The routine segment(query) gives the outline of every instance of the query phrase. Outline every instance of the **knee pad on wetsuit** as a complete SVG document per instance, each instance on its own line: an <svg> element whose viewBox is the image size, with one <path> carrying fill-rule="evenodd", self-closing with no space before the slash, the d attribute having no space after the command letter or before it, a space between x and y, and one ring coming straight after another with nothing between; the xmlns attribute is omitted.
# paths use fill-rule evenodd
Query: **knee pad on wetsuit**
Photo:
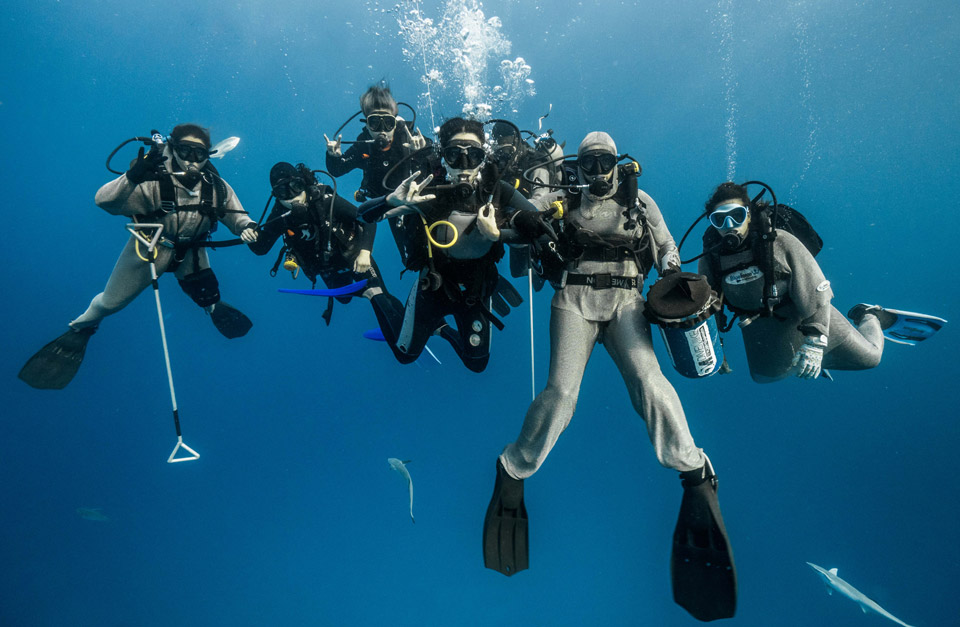
<svg viewBox="0 0 960 627"><path fill-rule="evenodd" d="M202 307L208 307L217 303L220 301L219 285L216 277L211 268L206 268L190 274L182 279L178 279L180 285L184 292L197 304Z"/></svg>

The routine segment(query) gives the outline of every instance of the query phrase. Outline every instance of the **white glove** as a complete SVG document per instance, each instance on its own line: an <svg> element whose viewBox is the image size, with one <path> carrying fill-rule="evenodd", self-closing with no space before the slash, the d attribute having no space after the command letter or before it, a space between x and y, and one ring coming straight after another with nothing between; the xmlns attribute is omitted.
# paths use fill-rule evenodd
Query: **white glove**
<svg viewBox="0 0 960 627"><path fill-rule="evenodd" d="M422 183L417 183L416 178L422 173L418 170L405 180L392 192L387 196L386 201L390 206L397 207L408 205L416 205L436 198L434 194L421 195L420 191L424 189L433 179L433 174L430 174Z"/></svg>
<svg viewBox="0 0 960 627"><path fill-rule="evenodd" d="M241 232L240 237L243 242L249 244L257 241L258 237L258 232L255 227L247 227Z"/></svg>
<svg viewBox="0 0 960 627"><path fill-rule="evenodd" d="M353 266L354 273L362 274L368 271L371 267L371 254L369 251L361 249L354 261Z"/></svg>
<svg viewBox="0 0 960 627"><path fill-rule="evenodd" d="M660 259L660 263L659 270L661 275L667 272L681 271L680 255L675 251L671 251L663 255Z"/></svg>
<svg viewBox="0 0 960 627"><path fill-rule="evenodd" d="M797 377L804 379L815 379L820 375L822 368L822 363L824 351L827 345L826 336L807 336L794 357L791 366L797 368Z"/></svg>
<svg viewBox="0 0 960 627"><path fill-rule="evenodd" d="M485 238L491 241L498 241L500 237L500 231L496 222L496 209L492 203L488 203L480 208L476 221L478 229Z"/></svg>
<svg viewBox="0 0 960 627"><path fill-rule="evenodd" d="M419 129L417 129L415 134L410 135L410 141L408 145L413 151L417 151L425 147L427 142L426 141Z"/></svg>
<svg viewBox="0 0 960 627"><path fill-rule="evenodd" d="M327 152L334 156L341 156L341 145L342 135L338 135L335 140L329 139L324 133L324 138L326 142Z"/></svg>

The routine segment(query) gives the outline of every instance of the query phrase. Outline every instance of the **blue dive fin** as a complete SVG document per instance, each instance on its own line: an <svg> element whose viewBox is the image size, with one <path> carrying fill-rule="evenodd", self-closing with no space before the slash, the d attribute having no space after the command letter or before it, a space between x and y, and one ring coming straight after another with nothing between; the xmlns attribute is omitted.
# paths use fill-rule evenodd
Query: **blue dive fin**
<svg viewBox="0 0 960 627"><path fill-rule="evenodd" d="M376 328L364 332L363 335L364 338L376 341L381 341L385 342L386 340L380 328Z"/></svg>
<svg viewBox="0 0 960 627"><path fill-rule="evenodd" d="M307 295L335 297L340 296L348 296L353 295L364 290L367 284L367 279L362 280L342 287L326 289L303 290L291 289L277 289L282 293L287 293Z"/></svg>
<svg viewBox="0 0 960 627"><path fill-rule="evenodd" d="M886 339L898 343L909 345L914 345L931 337L948 322L942 318L930 315L893 309L882 308L878 316Z"/></svg>

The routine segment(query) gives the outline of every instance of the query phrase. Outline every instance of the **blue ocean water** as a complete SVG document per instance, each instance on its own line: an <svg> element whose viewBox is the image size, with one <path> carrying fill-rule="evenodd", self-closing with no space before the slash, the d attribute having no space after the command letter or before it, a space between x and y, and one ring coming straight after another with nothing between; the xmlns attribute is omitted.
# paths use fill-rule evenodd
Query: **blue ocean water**
<svg viewBox="0 0 960 627"><path fill-rule="evenodd" d="M217 165L255 218L269 194L267 172L280 159L323 167L324 138L354 111L365 87L385 77L399 98L417 104L423 130L430 115L420 95L429 60L409 61L393 3L118 1L11 1L0 16L0 155L8 219L0 260L3 432L0 460L0 625L689 625L697 623L672 602L669 581L670 541L681 493L675 473L659 467L611 359L598 349L586 371L577 414L543 468L526 483L532 567L510 578L483 568L479 536L500 449L515 438L530 400L529 333L525 309L508 316L484 374L466 372L446 345L430 344L441 361L399 366L383 345L360 337L377 323L366 303L337 307L330 328L319 319L324 301L275 291L307 284L267 273L273 259L230 248L211 254L225 299L253 318L254 330L240 341L223 339L169 277L161 278L161 293L185 441L202 454L195 463L165 464L175 439L154 303L149 293L101 325L77 378L62 392L36 392L14 377L30 354L61 332L103 286L126 237L122 220L95 207L93 193L113 176L102 167L108 152L128 137L190 121L210 127L215 141L234 134L243 141ZM712 188L725 179L762 179L812 220L827 244L818 259L833 285L839 310L866 301L958 319L955 268L960 131L960 26L955 3L940 0L839 2L722 0L702 3L492 0L481 6L506 40L489 62L524 57L537 91L493 112L531 129L552 103L547 125L572 148L590 130L606 130L644 166L641 186L657 200L677 240L698 213ZM752 384L737 333L726 344L734 375L691 382L673 372L661 341L655 340L662 366L680 394L697 443L709 453L721 477L720 498L737 559L741 596L734 625L881 625L886 621L826 592L806 561L832 568L907 624L960 626L960 604L951 584L960 578L959 518L956 330L949 324L935 339L914 348L888 345L880 368L823 381ZM534 296L537 387L546 380L550 288ZM409 289L388 234L382 232L374 252L394 294ZM417 523L409 521L406 486L385 460L411 460ZM457 86L448 84L433 103L437 120L460 113ZM442 3L424 1L421 12L438 20ZM359 179L350 174L340 184L351 193ZM489 87L499 80L492 69L480 77Z"/></svg>

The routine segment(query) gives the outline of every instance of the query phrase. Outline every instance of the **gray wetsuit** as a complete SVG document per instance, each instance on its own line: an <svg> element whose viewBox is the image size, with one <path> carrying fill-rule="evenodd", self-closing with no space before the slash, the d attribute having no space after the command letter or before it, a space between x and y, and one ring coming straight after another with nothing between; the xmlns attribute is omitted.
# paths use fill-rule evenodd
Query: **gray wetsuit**
<svg viewBox="0 0 960 627"><path fill-rule="evenodd" d="M590 285L559 285L552 301L550 330L551 354L547 386L530 405L518 439L503 450L500 461L506 471L515 479L525 479L536 472L573 416L585 367L597 342L602 342L620 371L635 409L644 420L658 460L662 465L680 471L689 471L704 467L705 455L694 443L678 395L661 371L652 345L650 325L642 314L644 303L641 292L644 277L634 258L618 255L618 259L600 261L587 255L579 261L567 263L567 276L608 274L622 284L626 282L616 277L637 281L634 288L613 287L598 289ZM676 247L657 205L649 195L640 190L639 197L646 207L646 225L642 220L632 232L625 230L625 206L612 197L597 199L585 194L580 207L569 211L566 219L582 231L603 238L617 237L619 241L637 246L645 228L649 230L654 256L661 265L675 258Z"/></svg>
<svg viewBox="0 0 960 627"><path fill-rule="evenodd" d="M822 365L825 369L856 370L874 368L880 361L883 349L883 336L879 321L872 313L865 315L857 329L831 303L833 292L818 264L804 245L790 233L780 230L774 243L774 260L778 291L783 300L771 317L758 317L742 330L743 337L751 378L760 383L774 382L795 374L795 369L791 364L806 335L826 335L828 341ZM717 260L708 255L700 259L698 271L708 277L715 290L722 292L726 304L747 315L762 310L763 272L755 261L753 250L748 247L743 251L719 255L719 268L713 267Z"/></svg>
<svg viewBox="0 0 960 627"><path fill-rule="evenodd" d="M200 211L200 192L202 184L197 184L194 190L189 190L172 177L178 209L165 214L159 213L161 206L160 183L151 180L135 185L125 174L99 188L95 198L96 204L110 214L141 218L139 222L158 222L164 225L163 237L167 242L181 244L179 251L164 245L158 245L155 263L158 276L174 267L176 278L182 280L194 273L210 267L205 248L186 249L190 243L204 240L217 221ZM122 309L135 299L151 282L150 264L146 261L147 255L146 248L131 236L121 253L103 291L94 298L85 312L69 324L74 330L98 325L102 319ZM222 202L223 214L219 219L236 235L256 223L246 213L229 184L224 181L225 197ZM213 203L216 208L221 205L216 185L213 185ZM168 163L173 161L167 147Z"/></svg>

